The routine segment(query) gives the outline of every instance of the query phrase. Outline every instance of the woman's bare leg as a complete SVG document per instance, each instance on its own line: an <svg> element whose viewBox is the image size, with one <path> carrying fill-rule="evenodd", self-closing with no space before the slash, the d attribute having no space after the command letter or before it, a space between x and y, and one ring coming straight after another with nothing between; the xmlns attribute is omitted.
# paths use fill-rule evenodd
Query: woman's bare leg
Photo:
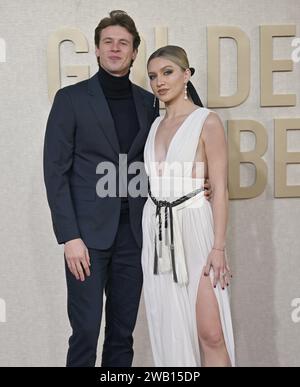
<svg viewBox="0 0 300 387"><path fill-rule="evenodd" d="M196 312L197 326L199 342L204 359L202 359L202 366L209 367L226 367L231 366L231 364L225 343L220 319L218 303L209 276L205 277L202 273L198 289L196 307Z"/></svg>

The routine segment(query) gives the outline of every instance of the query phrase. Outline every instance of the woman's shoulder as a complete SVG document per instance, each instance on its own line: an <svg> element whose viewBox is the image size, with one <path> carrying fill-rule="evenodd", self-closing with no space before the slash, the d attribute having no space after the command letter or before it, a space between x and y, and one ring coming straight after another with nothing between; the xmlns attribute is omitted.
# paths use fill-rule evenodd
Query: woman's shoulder
<svg viewBox="0 0 300 387"><path fill-rule="evenodd" d="M222 122L218 114L218 113L213 110L206 108L202 108L204 109L207 116L205 121L205 125L208 126L222 123Z"/></svg>
<svg viewBox="0 0 300 387"><path fill-rule="evenodd" d="M207 117L211 114L218 114L216 113L212 110L203 106L197 106L194 111L198 111L200 115L201 116L206 115Z"/></svg>
<svg viewBox="0 0 300 387"><path fill-rule="evenodd" d="M217 113L214 111L205 107L198 107L198 109L194 109L199 113L198 116L201 120L203 123L203 128L204 126L208 127L207 126L215 125L221 122L221 121Z"/></svg>
<svg viewBox="0 0 300 387"><path fill-rule="evenodd" d="M220 134L220 132L224 132L224 127L221 119L219 115L214 111L210 109L206 109L207 115L205 120L203 124L203 137L212 136Z"/></svg>

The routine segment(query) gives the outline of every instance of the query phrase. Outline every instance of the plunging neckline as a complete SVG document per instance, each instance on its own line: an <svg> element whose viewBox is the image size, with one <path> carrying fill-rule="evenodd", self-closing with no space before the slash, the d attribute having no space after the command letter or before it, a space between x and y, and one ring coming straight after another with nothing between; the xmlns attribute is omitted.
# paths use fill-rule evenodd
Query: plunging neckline
<svg viewBox="0 0 300 387"><path fill-rule="evenodd" d="M189 118L197 111L201 109L201 107L199 107L193 111L189 114L187 116L179 126L176 130L169 143L169 145L167 151L165 155L165 159L161 161L157 161L156 154L156 143L155 145L156 140L156 136L158 128L161 122L164 117L160 116L158 122L158 123L155 128L153 136L153 147L152 145L153 153L153 160L154 160L156 175L157 171L156 164L160 165L166 162L168 158L170 150L175 139L178 134L182 129L182 128L186 123ZM163 169L163 174L164 172L164 167Z"/></svg>

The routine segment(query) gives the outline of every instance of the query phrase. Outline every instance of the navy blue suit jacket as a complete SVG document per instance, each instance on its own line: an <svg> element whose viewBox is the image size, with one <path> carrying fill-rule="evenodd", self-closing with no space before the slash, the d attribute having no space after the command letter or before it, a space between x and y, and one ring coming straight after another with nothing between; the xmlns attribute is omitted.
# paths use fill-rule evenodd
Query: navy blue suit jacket
<svg viewBox="0 0 300 387"><path fill-rule="evenodd" d="M104 249L111 247L117 232L121 206L121 197L99 197L96 193L96 184L100 177L96 172L97 165L102 162L108 161L114 164L118 172L119 156L120 150L113 119L96 73L91 79L61 89L57 92L49 116L45 135L44 150L44 176L48 201L50 207L54 231L59 244L80 237L89 248ZM159 113L158 104L153 108L154 95L136 85L132 84L133 97L136 108L140 129L128 153L128 164L137 161L143 161L143 152L146 139L152 123ZM129 197L130 223L137 243L141 248L142 242L141 219L145 198L141 197L133 198Z"/></svg>

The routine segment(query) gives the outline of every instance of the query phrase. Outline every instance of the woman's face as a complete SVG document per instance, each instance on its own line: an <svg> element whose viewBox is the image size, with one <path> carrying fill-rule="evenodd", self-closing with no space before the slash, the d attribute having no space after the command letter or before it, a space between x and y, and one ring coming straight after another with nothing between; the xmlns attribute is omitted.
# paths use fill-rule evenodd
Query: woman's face
<svg viewBox="0 0 300 387"><path fill-rule="evenodd" d="M190 77L190 70L188 69L184 71L176 64L170 60L162 57L158 57L151 60L148 65L148 75L150 80L150 84L153 91L156 97L164 103L168 103L177 99L178 98L184 98L184 93L185 83L187 83Z"/></svg>

